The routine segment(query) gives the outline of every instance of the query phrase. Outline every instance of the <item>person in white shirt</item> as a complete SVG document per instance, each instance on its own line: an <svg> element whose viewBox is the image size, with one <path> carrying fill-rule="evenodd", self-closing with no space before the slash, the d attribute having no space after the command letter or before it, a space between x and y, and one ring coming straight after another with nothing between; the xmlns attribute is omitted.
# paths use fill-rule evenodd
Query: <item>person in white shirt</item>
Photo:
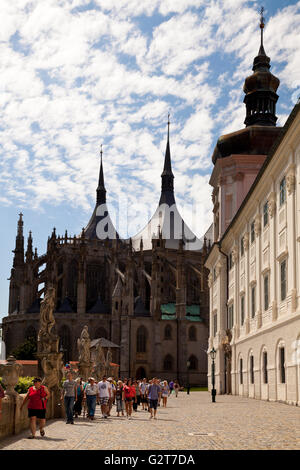
<svg viewBox="0 0 300 470"><path fill-rule="evenodd" d="M142 409L148 411L148 406L147 393L146 395L147 389L147 380L145 377L142 382L140 384L140 390L142 405Z"/></svg>
<svg viewBox="0 0 300 470"><path fill-rule="evenodd" d="M103 418L107 418L109 414L109 398L110 400L112 394L111 390L111 386L109 382L107 380L106 376L103 376L103 380L98 383L98 389L100 400L101 410Z"/></svg>
<svg viewBox="0 0 300 470"><path fill-rule="evenodd" d="M114 400L115 396L116 388L111 377L110 376L107 380L109 384L110 388L110 396L108 404L108 416L110 416L110 414Z"/></svg>

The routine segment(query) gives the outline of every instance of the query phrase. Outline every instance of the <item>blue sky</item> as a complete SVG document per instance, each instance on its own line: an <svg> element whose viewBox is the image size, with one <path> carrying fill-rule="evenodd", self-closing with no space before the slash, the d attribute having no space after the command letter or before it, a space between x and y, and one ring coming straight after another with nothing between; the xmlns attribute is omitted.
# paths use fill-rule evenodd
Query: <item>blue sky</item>
<svg viewBox="0 0 300 470"><path fill-rule="evenodd" d="M177 204L186 222L201 237L211 223L211 188L208 183L211 170L211 155L219 135L244 127L243 81L251 73L252 63L260 45L259 14L260 4L254 1L236 0L58 0L1 0L0 5L1 28L0 33L0 107L1 158L0 163L0 318L7 314L8 292L18 214L23 211L25 241L30 229L39 254L46 252L47 238L55 225L58 234L78 234L87 223L94 207L99 165L99 148L102 143L107 198L112 218L123 237L131 236L144 226L154 211L159 199L160 183L166 140L168 111L171 116L171 149ZM280 78L279 99L277 109L278 125L283 125L300 93L300 1L265 0L265 50L271 58L272 72Z"/></svg>

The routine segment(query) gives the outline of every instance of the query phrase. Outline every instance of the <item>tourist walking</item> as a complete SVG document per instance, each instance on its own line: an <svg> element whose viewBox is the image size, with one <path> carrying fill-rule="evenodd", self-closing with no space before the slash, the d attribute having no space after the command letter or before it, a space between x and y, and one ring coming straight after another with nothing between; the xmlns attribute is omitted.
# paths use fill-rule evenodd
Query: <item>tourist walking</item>
<svg viewBox="0 0 300 470"><path fill-rule="evenodd" d="M109 414L109 400L111 397L111 387L108 381L106 376L103 376L103 380L98 383L98 390L100 401L102 416L103 418L107 418Z"/></svg>
<svg viewBox="0 0 300 470"><path fill-rule="evenodd" d="M123 400L125 401L126 415L128 419L132 419L132 403L135 398L135 392L136 394L135 388L132 384L132 380L128 379L126 384L123 387Z"/></svg>
<svg viewBox="0 0 300 470"><path fill-rule="evenodd" d="M77 387L77 399L74 405L74 414L75 418L76 418L81 415L82 409L83 393L84 395L83 388L83 380L82 378L78 378L76 379Z"/></svg>
<svg viewBox="0 0 300 470"><path fill-rule="evenodd" d="M110 376L107 380L109 384L110 388L110 397L108 403L108 416L110 416L111 411L113 403L114 403L115 397L115 393L116 389L114 383L113 384L113 380Z"/></svg>
<svg viewBox="0 0 300 470"><path fill-rule="evenodd" d="M165 380L161 388L161 394L163 403L163 407L167 407L167 400L170 394L170 388L166 380Z"/></svg>
<svg viewBox="0 0 300 470"><path fill-rule="evenodd" d="M170 396L172 394L174 387L174 382L172 379L169 383L170 392Z"/></svg>
<svg viewBox="0 0 300 470"><path fill-rule="evenodd" d="M116 401L116 408L118 418L121 411L123 417L124 415L124 409L123 390L123 384L121 380L119 380L116 386L116 393L115 397Z"/></svg>
<svg viewBox="0 0 300 470"><path fill-rule="evenodd" d="M142 409L148 411L148 406L147 395L146 390L147 392L147 380L145 377L140 384L140 394L142 406Z"/></svg>
<svg viewBox="0 0 300 470"><path fill-rule="evenodd" d="M161 396L161 388L159 382L157 378L154 378L148 389L148 394L150 410L151 415L150 415L149 419L153 419L151 418L157 419L157 410L158 402Z"/></svg>
<svg viewBox="0 0 300 470"><path fill-rule="evenodd" d="M84 398L86 399L87 409L87 418L91 420L94 420L95 411L98 392L98 387L93 377L88 378L88 383L86 386L84 390Z"/></svg>
<svg viewBox="0 0 300 470"><path fill-rule="evenodd" d="M137 409L140 404L140 392L139 383L135 380L134 379L133 385L135 388L135 396L133 400L133 409L136 413L137 411Z"/></svg>
<svg viewBox="0 0 300 470"><path fill-rule="evenodd" d="M46 421L46 409L47 401L50 395L48 388L41 383L41 379L37 377L33 381L33 386L29 388L21 406L21 410L26 402L28 401L28 416L30 420L30 425L31 435L27 438L31 439L35 438L36 430L36 421L38 418L39 422L40 435L43 437L45 433L44 429Z"/></svg>
<svg viewBox="0 0 300 470"><path fill-rule="evenodd" d="M77 384L75 380L74 380L71 372L67 373L67 379L64 381L61 396L61 400L64 399L64 402L66 414L67 419L66 424L74 424L73 415L74 408L74 404L77 399Z"/></svg>

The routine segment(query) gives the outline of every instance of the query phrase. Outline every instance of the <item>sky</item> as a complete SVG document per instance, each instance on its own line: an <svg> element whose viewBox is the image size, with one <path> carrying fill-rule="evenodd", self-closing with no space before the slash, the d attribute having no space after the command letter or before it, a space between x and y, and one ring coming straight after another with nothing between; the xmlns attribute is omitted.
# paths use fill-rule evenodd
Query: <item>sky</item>
<svg viewBox="0 0 300 470"><path fill-rule="evenodd" d="M219 136L243 128L245 116L243 85L245 78L252 73L252 64L260 45L259 12L261 5L254 1L234 0L44 0L0 0L0 318L7 315L9 280L19 212L24 214L25 250L29 229L33 235L33 244L41 255L46 252L47 239L55 226L57 234L77 234L86 226L94 208L99 170L99 150L102 143L104 174L109 211L120 235L127 238L136 234L147 222L156 209L159 200L164 154L166 146L168 113L170 113L170 142L177 206L187 224L201 238L212 222L211 188L209 181L212 170L211 156ZM264 0L265 15L264 44L267 55L271 58L271 72L280 79L279 98L277 107L278 125L284 124L300 94L300 1Z"/></svg>

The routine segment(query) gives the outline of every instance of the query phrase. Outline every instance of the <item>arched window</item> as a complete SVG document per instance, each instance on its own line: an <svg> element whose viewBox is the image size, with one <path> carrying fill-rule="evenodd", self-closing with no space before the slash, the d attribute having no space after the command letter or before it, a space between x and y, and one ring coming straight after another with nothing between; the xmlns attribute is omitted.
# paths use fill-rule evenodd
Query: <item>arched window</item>
<svg viewBox="0 0 300 470"><path fill-rule="evenodd" d="M103 338L108 339L108 335L106 329L103 327L101 327L97 329L95 334L95 338L93 339Z"/></svg>
<svg viewBox="0 0 300 470"><path fill-rule="evenodd" d="M36 331L36 330L32 325L28 327L25 332L25 339L34 338L35 340L37 336Z"/></svg>
<svg viewBox="0 0 300 470"><path fill-rule="evenodd" d="M171 340L172 338L172 329L170 325L166 325L164 333L164 339L167 340Z"/></svg>
<svg viewBox="0 0 300 470"><path fill-rule="evenodd" d="M146 327L142 326L138 328L137 333L137 349L136 349L138 353L142 353L146 352L147 333Z"/></svg>
<svg viewBox="0 0 300 470"><path fill-rule="evenodd" d="M196 341L197 339L197 334L195 326L191 326L189 329L189 340L192 341Z"/></svg>
<svg viewBox="0 0 300 470"><path fill-rule="evenodd" d="M189 369L192 370L197 370L198 368L198 359L195 357L197 356L191 355L189 359L190 364Z"/></svg>
<svg viewBox="0 0 300 470"><path fill-rule="evenodd" d="M168 354L168 355L165 356L163 366L164 371L172 371L173 367L173 360L172 356Z"/></svg>

